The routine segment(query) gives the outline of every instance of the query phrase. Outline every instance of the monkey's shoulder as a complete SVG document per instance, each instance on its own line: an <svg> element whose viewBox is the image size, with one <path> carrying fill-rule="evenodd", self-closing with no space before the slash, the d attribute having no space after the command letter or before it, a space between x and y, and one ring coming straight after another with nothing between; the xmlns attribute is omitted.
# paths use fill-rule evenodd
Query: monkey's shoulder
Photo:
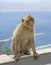
<svg viewBox="0 0 51 65"><path fill-rule="evenodd" d="M19 24L15 29L13 33L13 37L14 36L22 34L23 30L23 28L22 24Z"/></svg>

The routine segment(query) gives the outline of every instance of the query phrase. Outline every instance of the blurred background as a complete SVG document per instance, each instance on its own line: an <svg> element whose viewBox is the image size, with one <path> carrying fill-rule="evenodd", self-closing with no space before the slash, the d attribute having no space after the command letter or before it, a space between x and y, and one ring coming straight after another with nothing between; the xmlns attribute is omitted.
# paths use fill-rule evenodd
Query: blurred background
<svg viewBox="0 0 51 65"><path fill-rule="evenodd" d="M32 15L34 17L35 21L35 27L36 33L41 33L45 34L43 35L36 36L36 47L42 46L45 45L51 44L51 0L24 0L26 1L22 0L0 0L0 40L2 40L6 39L11 38L14 30L16 26L20 23L21 23L23 17L27 15ZM7 41L9 42L3 42L1 43L0 41L0 54L5 53L10 54L11 53L10 50L11 41Z"/></svg>

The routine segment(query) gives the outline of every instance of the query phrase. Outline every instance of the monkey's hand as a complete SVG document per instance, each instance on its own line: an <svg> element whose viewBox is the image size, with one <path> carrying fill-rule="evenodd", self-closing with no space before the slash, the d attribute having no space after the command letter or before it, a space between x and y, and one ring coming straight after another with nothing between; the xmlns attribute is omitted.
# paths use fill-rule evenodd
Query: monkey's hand
<svg viewBox="0 0 51 65"><path fill-rule="evenodd" d="M35 60L36 59L40 56L39 55L36 51L34 54L33 52L34 55Z"/></svg>

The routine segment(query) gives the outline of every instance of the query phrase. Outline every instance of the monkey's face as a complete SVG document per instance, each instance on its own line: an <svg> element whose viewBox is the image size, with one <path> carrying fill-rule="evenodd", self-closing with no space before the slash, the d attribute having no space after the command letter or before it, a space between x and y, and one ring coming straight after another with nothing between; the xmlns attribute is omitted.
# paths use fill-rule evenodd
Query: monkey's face
<svg viewBox="0 0 51 65"><path fill-rule="evenodd" d="M28 20L24 22L24 25L29 28L33 27L34 23L33 21L29 20Z"/></svg>
<svg viewBox="0 0 51 65"><path fill-rule="evenodd" d="M34 25L34 20L32 16L29 16L25 17L22 21L24 22L22 22L24 26L28 28L32 28Z"/></svg>

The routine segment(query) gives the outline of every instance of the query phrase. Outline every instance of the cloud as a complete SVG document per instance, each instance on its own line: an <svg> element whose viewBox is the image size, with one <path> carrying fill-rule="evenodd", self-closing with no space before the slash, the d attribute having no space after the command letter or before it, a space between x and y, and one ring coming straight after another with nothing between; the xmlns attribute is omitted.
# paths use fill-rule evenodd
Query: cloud
<svg viewBox="0 0 51 65"><path fill-rule="evenodd" d="M23 3L29 3L38 2L38 0L0 0L0 2L12 2Z"/></svg>
<svg viewBox="0 0 51 65"><path fill-rule="evenodd" d="M13 11L11 10L16 11L51 11L51 0L0 0L0 11L7 11L5 10L9 11Z"/></svg>

